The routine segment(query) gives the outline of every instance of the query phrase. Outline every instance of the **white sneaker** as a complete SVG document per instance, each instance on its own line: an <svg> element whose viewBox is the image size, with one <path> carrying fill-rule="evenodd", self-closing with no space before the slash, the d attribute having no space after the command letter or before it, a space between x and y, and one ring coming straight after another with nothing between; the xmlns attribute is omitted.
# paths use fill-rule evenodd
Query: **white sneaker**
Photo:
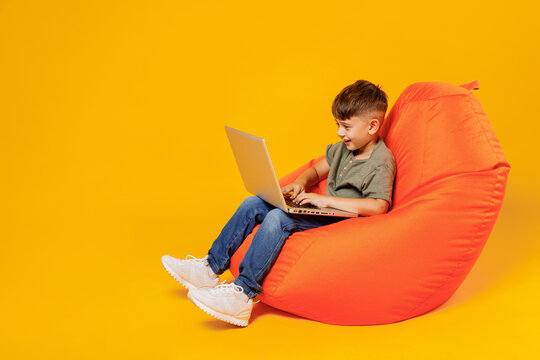
<svg viewBox="0 0 540 360"><path fill-rule="evenodd" d="M169 274L181 284L188 289L191 289L195 287L215 287L219 282L219 276L215 274L209 266L207 260L207 256L201 259L195 257L191 255L187 255L185 260L176 259L168 255L164 255L161 260L163 265Z"/></svg>
<svg viewBox="0 0 540 360"><path fill-rule="evenodd" d="M217 318L235 325L244 327L248 325L248 321L250 317L254 302L243 292L243 288L233 283L221 284L213 288L192 288L188 293L188 298L197 306L208 314Z"/></svg>

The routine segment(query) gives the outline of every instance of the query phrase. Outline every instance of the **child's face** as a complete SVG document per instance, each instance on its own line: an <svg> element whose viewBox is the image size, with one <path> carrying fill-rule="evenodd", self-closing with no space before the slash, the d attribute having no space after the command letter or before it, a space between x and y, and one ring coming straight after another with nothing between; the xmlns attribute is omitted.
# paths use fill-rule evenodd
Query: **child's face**
<svg viewBox="0 0 540 360"><path fill-rule="evenodd" d="M345 120L335 120L338 127L337 135L342 138L348 150L353 151L364 148L373 138L379 127L379 120L372 117L371 114L354 115L350 118Z"/></svg>

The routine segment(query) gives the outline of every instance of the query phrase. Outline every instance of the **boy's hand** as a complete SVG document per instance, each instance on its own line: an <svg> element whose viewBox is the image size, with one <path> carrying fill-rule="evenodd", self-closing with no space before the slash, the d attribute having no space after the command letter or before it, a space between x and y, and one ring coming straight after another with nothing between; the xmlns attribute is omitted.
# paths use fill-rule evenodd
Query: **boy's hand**
<svg viewBox="0 0 540 360"><path fill-rule="evenodd" d="M321 208L329 207L329 196L326 196L315 193L305 193L305 192L298 195L294 202L299 204L300 205L307 204L311 204Z"/></svg>
<svg viewBox="0 0 540 360"><path fill-rule="evenodd" d="M299 195L297 194L303 193L305 190L305 185L301 183L295 182L293 182L281 188L283 195L293 200Z"/></svg>

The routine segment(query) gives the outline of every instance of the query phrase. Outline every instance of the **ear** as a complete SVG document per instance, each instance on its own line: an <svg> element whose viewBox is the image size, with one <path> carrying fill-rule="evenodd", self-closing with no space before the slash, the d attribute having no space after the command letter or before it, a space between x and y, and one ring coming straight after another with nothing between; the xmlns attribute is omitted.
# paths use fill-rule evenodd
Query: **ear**
<svg viewBox="0 0 540 360"><path fill-rule="evenodd" d="M375 118L371 118L373 119L369 120L368 128L368 132L370 135L374 135L379 129L380 127L380 123L379 119Z"/></svg>

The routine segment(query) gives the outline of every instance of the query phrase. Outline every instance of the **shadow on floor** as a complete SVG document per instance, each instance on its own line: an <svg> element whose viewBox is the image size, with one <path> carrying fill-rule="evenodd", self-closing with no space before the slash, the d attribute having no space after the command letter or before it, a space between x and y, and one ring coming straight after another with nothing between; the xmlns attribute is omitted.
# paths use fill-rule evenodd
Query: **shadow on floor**
<svg viewBox="0 0 540 360"><path fill-rule="evenodd" d="M260 302L254 305L250 319L247 327L257 322L258 319L267 316L279 316L294 319L302 320L306 320L306 319L274 308ZM221 331L226 330L243 329L243 327L238 326L216 319L212 318L204 322L203 326L207 327L208 329Z"/></svg>
<svg viewBox="0 0 540 360"><path fill-rule="evenodd" d="M478 260L464 281L451 298L445 303L430 313L434 313L458 306L485 293L496 289L503 280L517 275L515 282L526 281L527 271L519 271L538 260L540 253L540 246L536 222L539 216L538 211L534 206L536 202L521 196L518 192L508 189L502 208L493 230Z"/></svg>

